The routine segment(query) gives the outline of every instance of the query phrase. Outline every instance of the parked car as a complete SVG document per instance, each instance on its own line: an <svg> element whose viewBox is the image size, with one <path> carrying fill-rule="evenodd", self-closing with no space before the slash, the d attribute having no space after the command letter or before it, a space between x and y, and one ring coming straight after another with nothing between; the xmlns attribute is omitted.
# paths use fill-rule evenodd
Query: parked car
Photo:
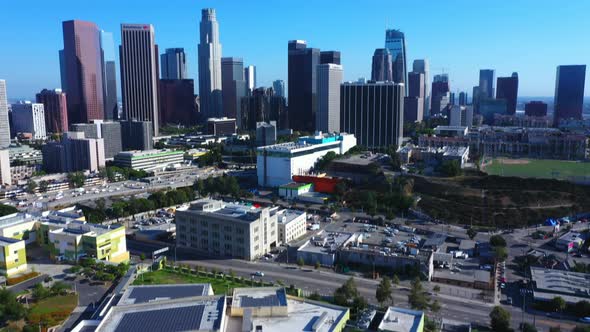
<svg viewBox="0 0 590 332"><path fill-rule="evenodd" d="M264 277L264 273L260 271L257 271L252 274L255 276L260 277Z"/></svg>

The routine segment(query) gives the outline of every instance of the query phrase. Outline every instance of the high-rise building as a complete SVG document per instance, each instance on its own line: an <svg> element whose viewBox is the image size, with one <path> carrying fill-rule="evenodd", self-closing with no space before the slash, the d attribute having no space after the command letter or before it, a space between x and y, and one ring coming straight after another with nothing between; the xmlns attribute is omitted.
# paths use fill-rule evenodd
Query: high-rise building
<svg viewBox="0 0 590 332"><path fill-rule="evenodd" d="M254 89L251 95L242 98L241 103L241 119L236 122L241 124L238 128L243 130L252 131L256 130L256 122L268 122L272 120L277 121L278 119L273 116L271 110L270 99L272 95L272 89L267 89L263 87Z"/></svg>
<svg viewBox="0 0 590 332"><path fill-rule="evenodd" d="M191 79L161 79L159 88L160 94L159 98L160 104L160 124L181 124L187 126L196 125L198 119L194 101L194 81Z"/></svg>
<svg viewBox="0 0 590 332"><path fill-rule="evenodd" d="M121 24L121 43L120 50L121 72L121 78L123 97L123 111L127 120L148 121L152 123L154 135L158 136L159 122L159 113L158 90L159 81L158 54L157 46L155 43L155 36L154 27L150 24Z"/></svg>
<svg viewBox="0 0 590 332"><path fill-rule="evenodd" d="M407 81L406 50L406 46L404 33L399 30L391 29L387 29L386 32L385 43L385 47L390 51L392 58L392 71L393 81L397 83L406 83Z"/></svg>
<svg viewBox="0 0 590 332"><path fill-rule="evenodd" d="M313 132L315 129L315 117L317 105L316 98L317 91L316 80L317 66L320 62L320 50L316 48L308 48L305 41L301 40L291 40L288 44L288 86L289 108L288 115L290 128L296 130Z"/></svg>
<svg viewBox="0 0 590 332"><path fill-rule="evenodd" d="M122 146L123 150L153 150L153 127L151 122L147 121L121 121L121 128Z"/></svg>
<svg viewBox="0 0 590 332"><path fill-rule="evenodd" d="M507 115L514 115L516 112L517 99L518 91L518 75L515 71L510 77L497 77L496 95L496 99L502 99L506 100L507 104Z"/></svg>
<svg viewBox="0 0 590 332"><path fill-rule="evenodd" d="M450 109L450 126L472 127L473 123L473 110L472 106L467 106L453 105Z"/></svg>
<svg viewBox="0 0 590 332"><path fill-rule="evenodd" d="M483 124L494 125L494 118L496 114L501 115L507 115L507 101L504 99L493 99L488 98L484 99L479 99L479 113L483 118Z"/></svg>
<svg viewBox="0 0 590 332"><path fill-rule="evenodd" d="M447 74L443 74L439 75L435 75L433 80L431 94L431 107L430 116L444 112L447 107L450 103L450 88L449 79Z"/></svg>
<svg viewBox="0 0 590 332"><path fill-rule="evenodd" d="M547 111L548 105L545 103L541 101L531 101L525 104L525 116L543 117L547 116Z"/></svg>
<svg viewBox="0 0 590 332"><path fill-rule="evenodd" d="M70 127L71 131L78 132L83 132L85 138L96 139L103 139L104 149L104 157L111 160L118 153L122 151L122 131L120 122L114 121L106 121L96 120L92 123L86 124L72 124Z"/></svg>
<svg viewBox="0 0 590 332"><path fill-rule="evenodd" d="M348 82L341 85L341 131L354 134L358 144L370 148L376 148L392 146L399 147L402 141L403 133L403 119L404 85L387 82L379 82L357 83ZM367 102L358 102L361 98Z"/></svg>
<svg viewBox="0 0 590 332"><path fill-rule="evenodd" d="M408 75L408 81L407 86L408 92L408 96L415 97L424 98L425 94L424 87L424 74L419 72L410 72Z"/></svg>
<svg viewBox="0 0 590 332"><path fill-rule="evenodd" d="M61 142L50 142L42 147L43 159L43 168L46 172L51 173L71 172L88 170L91 171L96 171L105 166L104 147L103 139L94 139L86 138L83 132L68 132L63 135Z"/></svg>
<svg viewBox="0 0 590 332"><path fill-rule="evenodd" d="M61 81L66 83L63 87L67 95L68 122L73 123L85 123L92 120L104 118L104 105L102 56L99 30L95 23L77 20L63 21L63 40L64 44L62 60L63 67L61 71L64 76Z"/></svg>
<svg viewBox="0 0 590 332"><path fill-rule="evenodd" d="M431 97L430 84L429 61L426 59L418 59L413 61L413 72L418 72L424 74L424 98L423 102L424 104L423 111L425 116L428 116L430 113Z"/></svg>
<svg viewBox="0 0 590 332"><path fill-rule="evenodd" d="M455 94L454 92L450 92L449 99L449 104L451 105L455 105Z"/></svg>
<svg viewBox="0 0 590 332"><path fill-rule="evenodd" d="M574 119L578 120L582 119L583 104L585 80L586 65L562 65L557 67L556 77L554 105L554 126L559 125L560 120Z"/></svg>
<svg viewBox="0 0 590 332"><path fill-rule="evenodd" d="M393 81L392 70L392 58L391 54L389 50L385 48L380 48L375 50L372 60L372 65L371 80L376 81Z"/></svg>
<svg viewBox="0 0 590 332"><path fill-rule="evenodd" d="M68 131L67 102L66 94L60 89L50 90L44 89L36 95L36 102L44 104L45 123L47 132L56 133L62 133Z"/></svg>
<svg viewBox="0 0 590 332"><path fill-rule="evenodd" d="M468 93L463 91L459 93L459 106L464 106L468 104Z"/></svg>
<svg viewBox="0 0 590 332"><path fill-rule="evenodd" d="M316 116L316 130L324 132L340 132L340 86L342 82L343 76L342 66L338 64L328 63L318 65L317 72L317 103L318 101Z"/></svg>
<svg viewBox="0 0 590 332"><path fill-rule="evenodd" d="M277 96L282 97L286 97L285 94L285 84L283 80L277 80L273 81L273 86L274 94Z"/></svg>
<svg viewBox="0 0 590 332"><path fill-rule="evenodd" d="M495 92L494 84L495 82L495 70L491 69L481 69L479 76L479 89L480 99L490 98L494 98Z"/></svg>
<svg viewBox="0 0 590 332"><path fill-rule="evenodd" d="M413 96L409 96L404 98L404 118L403 116L404 123L408 123L421 122L424 116L423 105L424 105L422 97Z"/></svg>
<svg viewBox="0 0 590 332"><path fill-rule="evenodd" d="M100 38L102 61L103 100L104 102L104 120L117 120L119 117L117 90L115 58L115 50L113 37L112 33L101 30L100 33Z"/></svg>
<svg viewBox="0 0 590 332"><path fill-rule="evenodd" d="M253 90L257 87L256 82L256 67L253 65L249 65L244 68L244 76L246 84L247 92L248 95L251 95Z"/></svg>
<svg viewBox="0 0 590 332"><path fill-rule="evenodd" d="M6 81L0 78L0 149L9 147L11 141L8 108Z"/></svg>
<svg viewBox="0 0 590 332"><path fill-rule="evenodd" d="M161 77L162 79L177 80L187 79L186 54L185 56L184 48L167 48L164 53L160 55Z"/></svg>
<svg viewBox="0 0 590 332"><path fill-rule="evenodd" d="M480 95L479 90L479 86L475 86L473 87L472 96L472 104L474 107L474 111L478 111L479 97Z"/></svg>
<svg viewBox="0 0 590 332"><path fill-rule="evenodd" d="M222 114L222 88L221 65L222 48L219 39L219 30L215 9L209 8L202 10L202 15L200 25L200 41L198 47L199 90L200 102L200 111L205 119L211 117L220 117Z"/></svg>
<svg viewBox="0 0 590 332"><path fill-rule="evenodd" d="M237 124L238 128L242 128L241 119L241 101L243 97L247 95L247 83L244 76L245 72L242 58L232 57L223 57L221 60L222 84L222 95L223 99L222 103L223 107L223 114L225 117L237 119Z"/></svg>
<svg viewBox="0 0 590 332"><path fill-rule="evenodd" d="M341 52L339 51L321 51L320 54L320 64L334 64L341 65Z"/></svg>
<svg viewBox="0 0 590 332"><path fill-rule="evenodd" d="M276 143L277 133L277 126L276 121L272 121L268 122L258 122L256 125L256 146L265 146L272 145Z"/></svg>
<svg viewBox="0 0 590 332"><path fill-rule="evenodd" d="M47 136L45 124L44 105L40 103L32 103L27 101L23 103L12 104L12 110L11 114L12 120L12 132L17 133L31 133L33 138L38 140L45 139Z"/></svg>
<svg viewBox="0 0 590 332"><path fill-rule="evenodd" d="M9 149L0 149L0 184L3 185L11 185L12 183L12 178L10 162Z"/></svg>

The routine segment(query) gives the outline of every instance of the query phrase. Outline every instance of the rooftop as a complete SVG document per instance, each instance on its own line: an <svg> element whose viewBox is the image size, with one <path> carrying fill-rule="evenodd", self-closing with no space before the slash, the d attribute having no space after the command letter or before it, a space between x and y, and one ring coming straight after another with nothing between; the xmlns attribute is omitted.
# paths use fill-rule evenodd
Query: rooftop
<svg viewBox="0 0 590 332"><path fill-rule="evenodd" d="M292 182L284 185L279 186L280 189L297 189L309 187L312 185L308 183L302 183Z"/></svg>
<svg viewBox="0 0 590 332"><path fill-rule="evenodd" d="M242 308L253 308L268 307L287 306L286 290L282 287L262 287L260 288L238 288L234 289L233 294L232 306Z"/></svg>
<svg viewBox="0 0 590 332"><path fill-rule="evenodd" d="M117 305L126 305L144 303L150 303L156 301L170 300L190 297L205 296L213 295L212 289L210 284L171 284L169 285L153 285L131 286L126 289Z"/></svg>
<svg viewBox="0 0 590 332"><path fill-rule="evenodd" d="M222 201L207 199L201 199L190 205L188 210L181 212L190 212L202 214L209 214L226 218L250 222L258 220L260 213L263 209L243 204L233 203L226 203Z"/></svg>
<svg viewBox="0 0 590 332"><path fill-rule="evenodd" d="M551 294L549 299L552 299L557 293L570 296L584 298L590 298L590 274L580 273L568 271L547 269L535 267L531 267L531 276L535 287L534 291L535 299L543 295L539 293L549 293Z"/></svg>
<svg viewBox="0 0 590 332"><path fill-rule="evenodd" d="M305 211L297 210L285 209L277 212L277 222L283 224L287 224L301 216L305 216L306 212Z"/></svg>
<svg viewBox="0 0 590 332"><path fill-rule="evenodd" d="M19 242L24 240L15 239L13 238L4 237L0 236L0 246L6 246Z"/></svg>
<svg viewBox="0 0 590 332"><path fill-rule="evenodd" d="M309 242L302 246L298 249L299 251L314 252L324 252L328 253L333 252L340 247L351 238L354 234L350 233L346 233L328 232L323 231L316 236L313 236L309 241Z"/></svg>
<svg viewBox="0 0 590 332"><path fill-rule="evenodd" d="M1 217L0 218L0 228L3 228L16 225L18 224L36 220L38 219L34 216L26 213L22 213L19 212Z"/></svg>
<svg viewBox="0 0 590 332"><path fill-rule="evenodd" d="M405 332L422 331L419 328L421 325L425 314L421 311L417 311L413 310L394 307L389 307L382 320L379 326L379 331Z"/></svg>

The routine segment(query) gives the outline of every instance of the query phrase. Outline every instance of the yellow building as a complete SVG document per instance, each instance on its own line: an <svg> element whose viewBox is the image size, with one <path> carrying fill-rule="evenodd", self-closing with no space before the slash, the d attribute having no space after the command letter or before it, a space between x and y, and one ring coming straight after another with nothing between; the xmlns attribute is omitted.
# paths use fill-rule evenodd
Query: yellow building
<svg viewBox="0 0 590 332"><path fill-rule="evenodd" d="M9 277L27 270L26 252L24 240L19 240L11 238L0 237L0 273Z"/></svg>

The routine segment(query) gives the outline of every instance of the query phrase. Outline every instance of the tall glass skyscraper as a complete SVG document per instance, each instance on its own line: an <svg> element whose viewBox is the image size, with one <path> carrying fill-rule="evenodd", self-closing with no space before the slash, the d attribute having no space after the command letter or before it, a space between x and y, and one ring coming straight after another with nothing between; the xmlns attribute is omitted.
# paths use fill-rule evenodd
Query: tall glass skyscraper
<svg viewBox="0 0 590 332"><path fill-rule="evenodd" d="M183 79L187 79L186 56L183 48L167 48L164 53L160 55L161 77L163 79L173 79L178 80Z"/></svg>
<svg viewBox="0 0 590 332"><path fill-rule="evenodd" d="M107 120L118 120L118 114L117 85L116 79L115 54L113 34L102 30L100 32L100 39L102 56L103 88L103 96L105 109L104 110L104 118Z"/></svg>
<svg viewBox="0 0 590 332"><path fill-rule="evenodd" d="M376 49L372 58L372 63L371 80L376 81L393 81L392 70L392 58L391 54L388 49L384 48Z"/></svg>
<svg viewBox="0 0 590 332"><path fill-rule="evenodd" d="M495 92L494 84L495 82L495 70L491 69L481 69L479 77L479 90L480 98L486 99L487 98L494 98Z"/></svg>
<svg viewBox="0 0 590 332"><path fill-rule="evenodd" d="M222 88L221 65L222 48L219 39L219 29L215 9L210 8L202 9L202 15L200 25L200 42L198 46L199 91L200 103L200 111L206 118L222 116Z"/></svg>
<svg viewBox="0 0 590 332"><path fill-rule="evenodd" d="M316 96L317 98L317 84L316 80L317 66L320 62L320 50L316 48L308 48L306 42L302 40L291 40L288 44L288 91L289 103L288 107L289 127L294 130L313 132L315 129L315 119L317 107Z"/></svg>
<svg viewBox="0 0 590 332"><path fill-rule="evenodd" d="M416 72L424 74L424 97L423 104L424 102L423 112L426 117L429 115L431 104L430 78L429 73L429 63L428 59L416 59L413 63L413 72Z"/></svg>
<svg viewBox="0 0 590 332"><path fill-rule="evenodd" d="M222 84L223 110L223 115L230 118L236 118L236 123L238 128L242 128L241 119L241 100L246 94L246 82L244 78L244 67L242 58L232 57L225 57L221 59Z"/></svg>
<svg viewBox="0 0 590 332"><path fill-rule="evenodd" d="M392 58L392 71L393 81L397 83L406 83L407 79L406 52L406 46L404 33L399 30L389 29L386 30L385 47L390 51Z"/></svg>
<svg viewBox="0 0 590 332"><path fill-rule="evenodd" d="M562 119L582 119L583 104L585 81L586 65L562 65L557 67L555 88L554 109L554 125L557 126Z"/></svg>
<svg viewBox="0 0 590 332"><path fill-rule="evenodd" d="M518 92L518 75L515 71L510 77L498 77L497 80L496 95L496 99L502 99L506 100L507 106L506 114L510 115L514 115L516 113L516 109Z"/></svg>
<svg viewBox="0 0 590 332"><path fill-rule="evenodd" d="M76 20L62 22L64 47L62 54L62 74L66 76L62 80L67 97L68 119L70 123L87 123L92 120L99 120L104 119L104 103L102 57L99 29L94 23Z"/></svg>
<svg viewBox="0 0 590 332"><path fill-rule="evenodd" d="M277 96L281 97L285 97L285 90L284 81L282 80L277 80L273 81L273 86L274 94Z"/></svg>
<svg viewBox="0 0 590 332"><path fill-rule="evenodd" d="M244 77L246 82L247 92L250 96L251 95L253 90L255 89L257 85L256 80L256 68L254 65L250 65L244 68Z"/></svg>

